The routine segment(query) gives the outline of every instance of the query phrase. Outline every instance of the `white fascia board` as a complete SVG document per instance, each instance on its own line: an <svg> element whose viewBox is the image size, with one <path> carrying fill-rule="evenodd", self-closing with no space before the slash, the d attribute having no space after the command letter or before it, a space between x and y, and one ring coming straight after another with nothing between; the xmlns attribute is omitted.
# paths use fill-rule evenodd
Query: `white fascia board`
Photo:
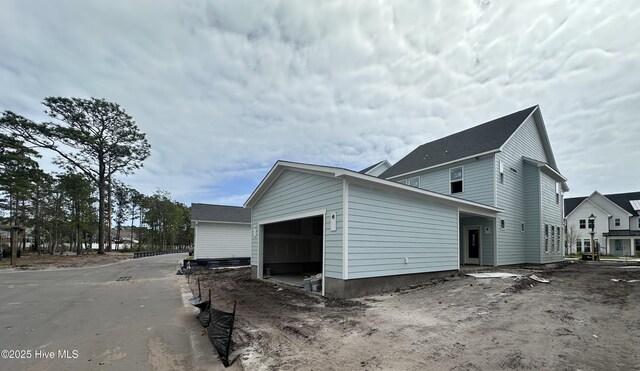
<svg viewBox="0 0 640 371"><path fill-rule="evenodd" d="M320 175L341 178L347 178L365 183L367 185L376 185L380 187L397 191L417 196L425 197L434 201L456 206L457 207L469 207L475 210L484 210L485 213L498 213L504 210L491 206L446 195L398 183L393 181L359 173L345 169L325 166L305 164L282 161L278 161L269 173L252 194L245 204L245 207L254 205L275 180L270 178L279 176L281 172L287 169L312 173Z"/></svg>
<svg viewBox="0 0 640 371"><path fill-rule="evenodd" d="M335 169L333 168L316 165L303 164L278 160L252 193L242 207L246 208L253 207L260 199L263 195L277 179L285 169L293 169L307 172L319 175L328 176L334 176L332 169Z"/></svg>
<svg viewBox="0 0 640 371"><path fill-rule="evenodd" d="M554 180L562 182L566 182L566 178L556 171L546 163L533 159L523 156L523 161L535 165L548 175L555 179Z"/></svg>
<svg viewBox="0 0 640 371"><path fill-rule="evenodd" d="M594 203L587 197L570 212L565 218L566 219L577 210L586 202L590 203L592 205L610 218L613 216L598 206L598 205Z"/></svg>
<svg viewBox="0 0 640 371"><path fill-rule="evenodd" d="M455 163L465 161L490 154L495 154L493 153L501 152L501 149L496 149L488 151L482 153L476 154L462 158L443 163L423 168L409 172L385 178L390 180L398 178L415 174L421 172L434 169L440 167L448 166Z"/></svg>
<svg viewBox="0 0 640 371"><path fill-rule="evenodd" d="M628 217L632 217L633 215L628 212L628 211L621 207L617 204L606 197L596 190L589 196L590 199L593 195L597 194L607 201L609 203L619 210L624 214L628 216ZM610 215L609 215L610 217L612 216Z"/></svg>
<svg viewBox="0 0 640 371"><path fill-rule="evenodd" d="M403 193L409 194L413 196L421 196L433 201L456 206L456 207L474 209L477 213L482 212L486 214L493 215L504 210L491 206L478 203L422 189L387 180L348 171L343 171L336 174L337 177L346 177L361 182L366 185L376 185L382 188L391 189Z"/></svg>
<svg viewBox="0 0 640 371"><path fill-rule="evenodd" d="M392 166L391 165L386 159L382 161L381 161L368 171L364 174L368 174L372 172L376 169L383 165L386 165L387 167L387 169Z"/></svg>

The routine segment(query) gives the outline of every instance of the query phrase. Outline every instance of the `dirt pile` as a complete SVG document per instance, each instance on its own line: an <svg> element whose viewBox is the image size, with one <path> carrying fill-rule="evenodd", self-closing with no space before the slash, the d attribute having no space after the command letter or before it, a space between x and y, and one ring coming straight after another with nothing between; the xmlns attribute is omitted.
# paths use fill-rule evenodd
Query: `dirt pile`
<svg viewBox="0 0 640 371"><path fill-rule="evenodd" d="M513 267L499 270L520 274L518 278L480 279L459 275L395 291L391 293L354 300L328 299L287 286L250 278L250 270L244 269L199 272L204 292L211 287L214 304L224 310L230 308L235 299L238 303L233 349L241 350L239 362L247 370L342 370L349 369L458 370L543 369L622 370L637 369L640 345L640 282L626 282L640 279L640 267L579 262L553 266ZM551 282L543 283L528 278L532 273ZM197 292L195 276L191 276L192 289Z"/></svg>

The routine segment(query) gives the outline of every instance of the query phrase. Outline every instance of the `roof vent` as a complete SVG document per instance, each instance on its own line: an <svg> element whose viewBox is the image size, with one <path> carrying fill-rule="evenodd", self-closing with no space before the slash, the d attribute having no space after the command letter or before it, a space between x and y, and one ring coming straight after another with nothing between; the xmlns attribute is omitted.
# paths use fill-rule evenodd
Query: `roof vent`
<svg viewBox="0 0 640 371"><path fill-rule="evenodd" d="M448 150L445 150L444 155L447 155L448 154Z"/></svg>

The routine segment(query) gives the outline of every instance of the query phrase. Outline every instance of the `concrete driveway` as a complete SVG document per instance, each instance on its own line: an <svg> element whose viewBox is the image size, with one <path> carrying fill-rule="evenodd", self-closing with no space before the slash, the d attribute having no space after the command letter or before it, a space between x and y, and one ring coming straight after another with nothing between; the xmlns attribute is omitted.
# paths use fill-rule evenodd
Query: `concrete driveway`
<svg viewBox="0 0 640 371"><path fill-rule="evenodd" d="M175 275L176 262L183 257L180 253L133 260L103 266L65 270L0 272L0 325L2 329L0 369L51 370L183 370L223 368L205 336L201 336L192 308L184 307L180 282L185 278Z"/></svg>

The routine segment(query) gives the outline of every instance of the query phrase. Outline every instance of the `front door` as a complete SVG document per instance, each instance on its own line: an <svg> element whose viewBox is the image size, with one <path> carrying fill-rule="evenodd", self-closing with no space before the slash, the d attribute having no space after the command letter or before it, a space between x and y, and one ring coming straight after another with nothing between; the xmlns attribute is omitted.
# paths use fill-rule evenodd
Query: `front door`
<svg viewBox="0 0 640 371"><path fill-rule="evenodd" d="M480 258L480 228L466 228L465 243L465 264L479 264Z"/></svg>

